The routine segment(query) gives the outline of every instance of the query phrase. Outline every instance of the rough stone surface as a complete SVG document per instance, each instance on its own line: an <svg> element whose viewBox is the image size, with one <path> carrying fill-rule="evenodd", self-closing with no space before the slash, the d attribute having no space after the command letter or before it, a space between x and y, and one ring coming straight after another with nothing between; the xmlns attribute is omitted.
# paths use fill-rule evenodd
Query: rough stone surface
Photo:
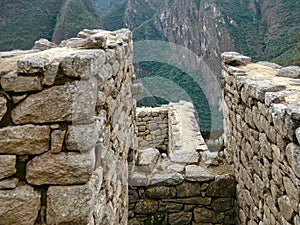
<svg viewBox="0 0 300 225"><path fill-rule="evenodd" d="M20 92L37 91L42 89L42 85L41 80L39 77L35 76L33 77L19 76L15 73L11 73L1 77L1 85L3 89L3 90L7 91Z"/></svg>
<svg viewBox="0 0 300 225"><path fill-rule="evenodd" d="M296 78L300 78L300 67L298 66L287 66L289 67L284 67L279 70L277 74L277 76L283 77Z"/></svg>
<svg viewBox="0 0 300 225"><path fill-rule="evenodd" d="M184 178L180 173L169 173L165 174L154 174L150 179L149 184L152 185L159 185L157 184L164 185L177 185L183 182Z"/></svg>
<svg viewBox="0 0 300 225"><path fill-rule="evenodd" d="M8 177L14 174L16 171L15 164L16 166L16 156L14 155L0 155L0 166L1 164L0 171L0 180L6 177Z"/></svg>
<svg viewBox="0 0 300 225"><path fill-rule="evenodd" d="M155 164L160 154L160 153L157 149L149 148L148 149L140 150L138 152L138 156L137 165L142 166L146 166Z"/></svg>
<svg viewBox="0 0 300 225"><path fill-rule="evenodd" d="M213 174L199 166L193 165L189 165L185 167L186 171L186 180L191 181L207 181L212 180L216 177Z"/></svg>
<svg viewBox="0 0 300 225"><path fill-rule="evenodd" d="M223 62L229 65L235 66L242 65L246 65L250 63L251 62L251 58L246 56L244 56L236 52L225 52L221 54L221 59L222 57Z"/></svg>
<svg viewBox="0 0 300 225"><path fill-rule="evenodd" d="M34 225L40 208L40 199L41 197L39 192L34 190L33 188L27 185L23 185L11 190L0 190L0 202L1 200L0 209L0 218L1 224L6 225L19 224L30 225Z"/></svg>
<svg viewBox="0 0 300 225"><path fill-rule="evenodd" d="M7 101L5 97L1 96L0 97L0 122L7 111Z"/></svg>
<svg viewBox="0 0 300 225"><path fill-rule="evenodd" d="M50 127L48 126L22 125L24 126L17 126L5 127L0 129L0 153L11 154L23 155L40 154L44 152L48 151L49 147L50 137Z"/></svg>
<svg viewBox="0 0 300 225"><path fill-rule="evenodd" d="M90 180L87 184L83 185L67 186L52 186L48 189L47 194L47 224L74 224L79 225L84 224L88 224L90 219L93 214L94 206L97 201L97 195L100 190L102 182L102 168L100 168L94 172Z"/></svg>
<svg viewBox="0 0 300 225"><path fill-rule="evenodd" d="M46 39L41 39L35 42L33 47L32 49L46 50L48 49L57 47L57 45L56 44L51 42Z"/></svg>
<svg viewBox="0 0 300 225"><path fill-rule="evenodd" d="M18 181L18 178L10 178L6 179L0 180L0 190L11 189L15 189L17 185Z"/></svg>
<svg viewBox="0 0 300 225"><path fill-rule="evenodd" d="M89 151L84 153L66 152L61 152L57 154L45 153L32 159L32 160L28 162L26 172L26 178L29 183L34 185L53 184L63 185L80 184L86 183L89 180L95 165L95 157L93 151Z"/></svg>
<svg viewBox="0 0 300 225"><path fill-rule="evenodd" d="M61 86L55 86L35 94L29 96L16 107L12 112L12 119L16 124L33 123L61 122L62 121L77 121L84 122L93 121L95 105L95 94L96 88L94 85L93 81L75 81Z"/></svg>
<svg viewBox="0 0 300 225"><path fill-rule="evenodd" d="M92 149L95 145L98 139L98 134L96 125L93 123L94 124L81 125L77 125L69 126L68 130L66 134L66 138L65 143L66 143L66 147L68 150L79 151L86 151Z"/></svg>

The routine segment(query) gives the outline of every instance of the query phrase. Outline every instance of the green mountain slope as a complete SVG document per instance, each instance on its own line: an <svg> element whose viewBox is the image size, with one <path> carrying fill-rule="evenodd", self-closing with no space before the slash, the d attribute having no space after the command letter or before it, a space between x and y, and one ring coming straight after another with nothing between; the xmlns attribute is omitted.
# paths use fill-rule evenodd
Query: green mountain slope
<svg viewBox="0 0 300 225"><path fill-rule="evenodd" d="M36 40L43 38L57 42L59 42L63 39L71 37L83 28L95 28L100 26L99 20L89 0L9 0L0 0L0 50L25 49L31 48Z"/></svg>

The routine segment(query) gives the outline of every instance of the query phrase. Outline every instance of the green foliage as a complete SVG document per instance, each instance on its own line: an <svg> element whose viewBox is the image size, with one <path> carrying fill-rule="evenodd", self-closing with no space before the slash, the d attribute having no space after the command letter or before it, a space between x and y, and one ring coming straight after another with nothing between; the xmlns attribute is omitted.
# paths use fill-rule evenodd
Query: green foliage
<svg viewBox="0 0 300 225"><path fill-rule="evenodd" d="M62 32L62 38L74 36L80 29L90 27L99 27L100 24L89 0L70 0L70 9L65 17L68 20L62 20L58 15L67 1L63 0L21 0L17 1L7 1L1 4L0 11L0 51L16 49L30 49L33 45L35 41L41 38L45 38L52 41L52 36L56 28L59 28L58 32Z"/></svg>
<svg viewBox="0 0 300 225"><path fill-rule="evenodd" d="M157 106L163 104L170 101L177 102L181 100L192 101L195 107L195 109L198 115L198 118L201 130L211 130L211 120L212 116L218 116L213 118L220 118L221 115L217 108L209 106L207 99L203 91L197 82L195 82L190 74L188 74L173 66L156 62L140 62L138 66L138 70L136 70L137 78L152 77L161 77L171 81L177 86L183 89L186 95L181 95L174 87L170 87L167 91L161 92L161 87L159 87L154 83L152 84L148 82L143 85L147 88L145 89L153 90L153 92L158 94L152 97L148 97L139 102L139 106L143 105L146 106ZM169 94L163 97L161 93L164 93L166 92ZM169 88L163 84L165 89ZM218 129L222 127L221 123ZM202 76L200 73L198 76Z"/></svg>
<svg viewBox="0 0 300 225"><path fill-rule="evenodd" d="M123 1L115 3L107 13L105 14L100 18L103 28L107 30L115 30L120 29L126 27L125 24L125 14L127 3L127 2L128 1L124 0Z"/></svg>
<svg viewBox="0 0 300 225"><path fill-rule="evenodd" d="M110 10L114 4L123 1L121 0L100 0L102 1L96 0L92 0L93 5L95 9L98 14L98 15L102 16Z"/></svg>

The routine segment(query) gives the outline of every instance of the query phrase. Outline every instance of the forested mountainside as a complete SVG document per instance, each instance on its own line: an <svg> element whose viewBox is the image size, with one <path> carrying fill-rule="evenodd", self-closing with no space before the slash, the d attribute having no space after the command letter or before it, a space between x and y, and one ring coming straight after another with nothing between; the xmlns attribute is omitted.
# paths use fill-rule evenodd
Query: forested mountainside
<svg viewBox="0 0 300 225"><path fill-rule="evenodd" d="M135 40L146 39L165 39L169 41L184 45L199 55L205 55L206 58L214 57L221 50L233 49L251 57L255 60L265 60L272 61L282 64L293 64L300 63L299 55L300 23L300 0L159 0L93 0L94 4L102 2L105 6L110 4L111 8L100 15L104 28L109 29L116 29L122 27L128 27L134 31L134 36Z"/></svg>
<svg viewBox="0 0 300 225"><path fill-rule="evenodd" d="M75 36L78 32L84 28L98 28L100 25L99 18L90 0L0 0L0 50L24 49L28 49L32 47L35 41L41 38L45 38L51 41L58 43L62 40Z"/></svg>

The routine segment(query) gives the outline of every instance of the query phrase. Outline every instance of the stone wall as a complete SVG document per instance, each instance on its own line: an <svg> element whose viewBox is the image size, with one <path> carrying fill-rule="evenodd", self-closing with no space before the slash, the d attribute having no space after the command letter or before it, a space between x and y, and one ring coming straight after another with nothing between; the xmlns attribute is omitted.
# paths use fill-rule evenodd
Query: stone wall
<svg viewBox="0 0 300 225"><path fill-rule="evenodd" d="M127 156L129 149L135 147L135 101L131 90L136 88L132 85L133 73L131 32L125 29L112 32L97 30L85 30L79 33L78 37L64 41L58 46L45 40L38 41L32 50L6 52L0 53L0 73L1 79L0 106L0 225L20 224L24 225L37 224L127 224L128 207L127 168Z"/></svg>
<svg viewBox="0 0 300 225"><path fill-rule="evenodd" d="M167 106L152 109L146 108L137 110L143 114L142 118L146 118L145 112L151 113L168 112L168 116L169 142L167 153L163 153L152 147L144 148L140 145L130 167L129 180L129 225L147 225L151 224L155 225L198 224L235 224L235 212L234 208L236 185L231 169L223 165L219 165L218 167L212 166L213 159L209 157L209 151L201 135L195 118L193 104L187 102L171 103Z"/></svg>
<svg viewBox="0 0 300 225"><path fill-rule="evenodd" d="M137 108L137 131L138 145L140 149L147 147L152 148L156 148L160 150L160 152L167 152L169 140L168 123L168 106L163 106L161 107L152 108L150 107L146 107Z"/></svg>
<svg viewBox="0 0 300 225"><path fill-rule="evenodd" d="M237 202L239 210L238 216L240 225L260 225L264 224L281 225L300 224L299 210L300 182L300 137L299 133L300 121L299 95L300 91L299 85L300 67L289 67L283 68L273 63L262 62L258 63L252 63L250 58L231 52L222 54L223 64L224 91L223 95L224 101L223 107L224 115L225 141L225 151L228 162L234 165L237 183Z"/></svg>

